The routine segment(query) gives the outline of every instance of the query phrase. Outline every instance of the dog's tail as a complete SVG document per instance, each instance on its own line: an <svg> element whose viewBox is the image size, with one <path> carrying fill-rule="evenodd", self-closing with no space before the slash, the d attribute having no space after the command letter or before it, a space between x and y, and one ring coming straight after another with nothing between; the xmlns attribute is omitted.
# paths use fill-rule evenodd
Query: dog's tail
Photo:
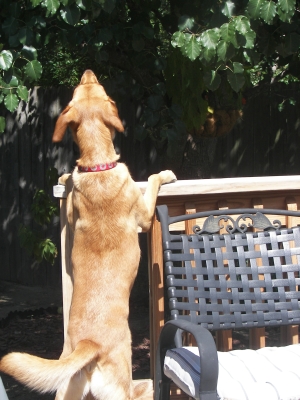
<svg viewBox="0 0 300 400"><path fill-rule="evenodd" d="M32 389L38 390L43 393L48 392L56 392L63 383L99 356L99 346L88 340L82 340L77 345L75 349L68 357L57 360L50 360L41 358L27 354L14 352L3 357L0 362L0 370L12 376L19 381Z"/></svg>

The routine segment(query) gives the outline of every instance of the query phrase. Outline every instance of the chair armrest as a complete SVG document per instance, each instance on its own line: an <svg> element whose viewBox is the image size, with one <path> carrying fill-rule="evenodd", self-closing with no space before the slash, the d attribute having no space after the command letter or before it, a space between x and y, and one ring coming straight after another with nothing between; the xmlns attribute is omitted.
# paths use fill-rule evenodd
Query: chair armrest
<svg viewBox="0 0 300 400"><path fill-rule="evenodd" d="M177 340L176 339L176 334L178 330L180 330L191 333L194 337L198 347L200 356L200 369L201 373L200 384L200 399L211 400L217 400L218 361L217 350L213 337L210 332L206 329L199 325L194 324L189 321L179 320L170 320L163 327L159 338L156 357L156 372L163 371L164 358L167 350L176 347ZM160 379L159 379L159 372L156 378L155 385L159 384L158 380L162 380L164 379L164 375L162 372Z"/></svg>

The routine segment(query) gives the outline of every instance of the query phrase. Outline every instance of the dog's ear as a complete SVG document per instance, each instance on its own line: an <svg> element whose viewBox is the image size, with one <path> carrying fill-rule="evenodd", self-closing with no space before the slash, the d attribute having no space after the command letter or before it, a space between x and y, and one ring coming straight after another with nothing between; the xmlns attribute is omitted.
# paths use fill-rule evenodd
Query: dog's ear
<svg viewBox="0 0 300 400"><path fill-rule="evenodd" d="M63 138L66 130L70 121L70 111L71 107L69 104L62 112L58 118L55 127L54 132L52 138L52 142L56 143L62 141Z"/></svg>
<svg viewBox="0 0 300 400"><path fill-rule="evenodd" d="M117 108L115 102L109 98L110 105L109 110L109 112L104 115L103 118L105 123L113 127L119 132L124 132L124 127L119 117Z"/></svg>

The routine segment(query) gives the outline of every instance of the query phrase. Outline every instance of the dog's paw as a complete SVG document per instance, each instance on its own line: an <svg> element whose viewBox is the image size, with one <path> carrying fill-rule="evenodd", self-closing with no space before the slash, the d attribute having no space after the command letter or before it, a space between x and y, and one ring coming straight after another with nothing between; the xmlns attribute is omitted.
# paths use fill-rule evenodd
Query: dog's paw
<svg viewBox="0 0 300 400"><path fill-rule="evenodd" d="M58 183L62 185L66 185L66 181L67 181L71 174L66 174L62 175L60 178L59 176Z"/></svg>
<svg viewBox="0 0 300 400"><path fill-rule="evenodd" d="M137 381L133 381L133 385L134 389L133 398L135 400L153 400L153 386L152 381L148 380L146 380L141 382Z"/></svg>
<svg viewBox="0 0 300 400"><path fill-rule="evenodd" d="M161 184L165 184L170 183L177 181L177 178L174 173L170 170L160 171L159 175L161 179Z"/></svg>

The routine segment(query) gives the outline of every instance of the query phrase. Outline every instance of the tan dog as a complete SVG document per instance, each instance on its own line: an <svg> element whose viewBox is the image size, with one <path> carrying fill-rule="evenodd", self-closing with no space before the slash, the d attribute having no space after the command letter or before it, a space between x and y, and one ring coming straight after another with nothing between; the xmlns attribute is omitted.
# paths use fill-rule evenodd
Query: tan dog
<svg viewBox="0 0 300 400"><path fill-rule="evenodd" d="M119 157L115 152L112 141L115 130L124 131L114 102L108 97L92 71L88 70L83 74L80 84L74 91L73 99L58 118L53 136L53 142L61 141L67 126L71 127L74 139L80 150L80 158L72 175L73 181L73 190L67 199L68 220L74 230L74 243L72 253L74 280L74 286L67 337L60 360L48 360L21 353L10 353L1 360L0 369L32 388L42 392L57 391L56 400L71 400L84 399L119 400L148 399L153 398L152 389L142 384L134 386L132 379L131 358L131 338L128 322L130 292L137 273L140 257L137 229L139 225L144 231L149 229L154 212L157 194L161 184L177 180L172 171L164 171L149 177L147 189L143 197L140 190L132 179L126 166L117 162Z"/></svg>

